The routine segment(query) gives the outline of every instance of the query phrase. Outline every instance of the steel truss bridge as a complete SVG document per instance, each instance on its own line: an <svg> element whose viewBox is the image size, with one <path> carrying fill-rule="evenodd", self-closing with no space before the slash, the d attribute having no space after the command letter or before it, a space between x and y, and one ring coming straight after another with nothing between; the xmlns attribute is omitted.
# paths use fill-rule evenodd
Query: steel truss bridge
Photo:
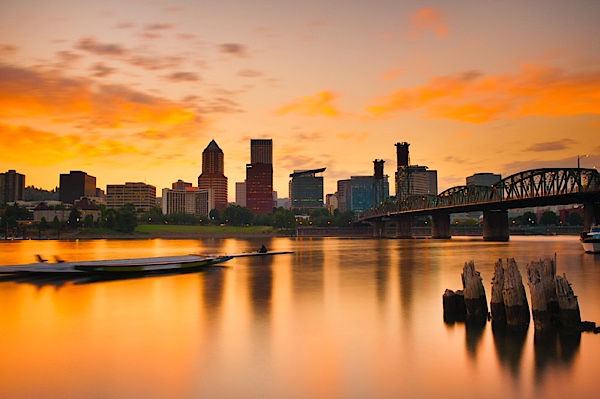
<svg viewBox="0 0 600 399"><path fill-rule="evenodd" d="M396 198L395 202L381 204L366 211L358 218L359 222L369 223L394 219L398 220L412 216L425 215L448 215L452 213L458 213L476 211L504 211L511 209L540 206L576 204L592 204L600 202L600 173L595 169L573 168L545 168L525 171L514 174L491 186L459 186L451 188L437 195L411 195L405 198Z"/></svg>

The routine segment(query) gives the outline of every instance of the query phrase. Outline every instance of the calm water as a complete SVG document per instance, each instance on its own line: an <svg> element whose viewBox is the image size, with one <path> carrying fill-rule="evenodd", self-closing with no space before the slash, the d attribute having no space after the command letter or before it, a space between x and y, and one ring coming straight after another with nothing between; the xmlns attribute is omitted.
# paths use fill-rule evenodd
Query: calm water
<svg viewBox="0 0 600 399"><path fill-rule="evenodd" d="M456 238L449 240L300 239L282 238L263 240L223 239L190 240L42 241L0 242L0 264L30 263L37 252L47 257L58 254L65 259L99 259L195 253L235 253L255 250L264 242L271 250L293 250L295 254L261 258L236 258L224 265L228 266L191 274L98 282L0 281L0 396L8 398L474 398L590 398L599 396L600 335L585 333L568 338L534 336L533 323L525 335L509 337L493 333L490 324L481 330L467 331L464 324L443 324L441 296L446 288L460 289L462 265L472 259L481 273L489 300L494 261L514 256L524 276L526 262L557 255L559 275L565 273L578 297L583 319L600 322L600 255L584 254L576 237L512 237L509 243L490 243L477 239Z"/></svg>

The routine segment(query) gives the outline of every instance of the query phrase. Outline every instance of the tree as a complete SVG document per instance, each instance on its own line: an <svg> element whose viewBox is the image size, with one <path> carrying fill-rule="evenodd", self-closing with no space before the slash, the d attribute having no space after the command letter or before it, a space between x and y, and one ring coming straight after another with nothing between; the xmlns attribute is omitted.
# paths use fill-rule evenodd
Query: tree
<svg viewBox="0 0 600 399"><path fill-rule="evenodd" d="M85 216L84 221L84 226L87 228L93 227L94 223L94 219L92 214L89 214Z"/></svg>
<svg viewBox="0 0 600 399"><path fill-rule="evenodd" d="M276 228L291 228L295 227L295 223L296 223L294 214L291 210L287 210L282 207L278 207L273 216L272 225Z"/></svg>
<svg viewBox="0 0 600 399"><path fill-rule="evenodd" d="M570 212L568 215L568 224L574 226L582 226L583 224L583 218L580 213L574 212Z"/></svg>
<svg viewBox="0 0 600 399"><path fill-rule="evenodd" d="M354 220L354 213L351 209L346 211L339 214L334 220L334 225L337 226L342 227L346 227L352 224Z"/></svg>
<svg viewBox="0 0 600 399"><path fill-rule="evenodd" d="M211 223L215 224L219 224L221 219L220 216L220 215L217 209L211 209L209 213L209 219Z"/></svg>
<svg viewBox="0 0 600 399"><path fill-rule="evenodd" d="M73 208L70 213L69 215L68 222L70 226L75 227L79 226L79 222L81 221L81 213L78 208Z"/></svg>
<svg viewBox="0 0 600 399"><path fill-rule="evenodd" d="M115 225L114 230L121 232L128 233L132 233L137 226L137 217L135 213L130 209L124 207L119 210L117 216Z"/></svg>
<svg viewBox="0 0 600 399"><path fill-rule="evenodd" d="M523 214L523 219L522 224L525 225L533 225L537 224L537 217L535 213L528 211Z"/></svg>
<svg viewBox="0 0 600 399"><path fill-rule="evenodd" d="M152 207L146 212L141 216L140 221L144 223L155 224L163 224L165 220L165 215L163 215L162 209L161 209L157 207Z"/></svg>
<svg viewBox="0 0 600 399"><path fill-rule="evenodd" d="M226 208L223 212L223 218L226 224L236 226L248 225L253 222L253 216L252 212L248 208L237 205L233 205Z"/></svg>
<svg viewBox="0 0 600 399"><path fill-rule="evenodd" d="M543 225L557 225L559 220L558 216L555 212L551 211L545 211L542 215L540 219L540 224Z"/></svg>

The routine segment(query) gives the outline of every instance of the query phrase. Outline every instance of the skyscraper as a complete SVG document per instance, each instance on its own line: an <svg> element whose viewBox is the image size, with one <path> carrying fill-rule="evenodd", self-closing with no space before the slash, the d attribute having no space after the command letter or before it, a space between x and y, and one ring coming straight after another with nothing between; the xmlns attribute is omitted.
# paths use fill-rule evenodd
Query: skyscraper
<svg viewBox="0 0 600 399"><path fill-rule="evenodd" d="M214 207L218 210L222 210L226 208L228 204L227 195L228 182L227 178L224 174L224 156L223 152L213 138L202 154L202 172L198 178L198 190L205 190L212 189L214 193Z"/></svg>
<svg viewBox="0 0 600 399"><path fill-rule="evenodd" d="M269 214L273 212L274 203L273 198L273 181L272 148L272 139L251 139L251 163L246 166L246 198L247 208L256 214Z"/></svg>
<svg viewBox="0 0 600 399"><path fill-rule="evenodd" d="M322 208L324 203L323 178L322 176L316 176L316 174L325 171L326 167L318 169L295 171L290 176L292 179L290 183L290 195L291 207L294 208L301 209L308 214L312 210L318 208Z"/></svg>

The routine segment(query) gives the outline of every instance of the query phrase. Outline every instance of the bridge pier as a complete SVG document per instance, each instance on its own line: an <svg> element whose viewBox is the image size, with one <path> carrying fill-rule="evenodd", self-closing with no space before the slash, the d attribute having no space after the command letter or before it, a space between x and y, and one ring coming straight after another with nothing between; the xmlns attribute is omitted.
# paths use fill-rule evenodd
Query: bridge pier
<svg viewBox="0 0 600 399"><path fill-rule="evenodd" d="M598 208L600 208L600 205L596 204L590 201L584 203L584 215L583 219L584 225L584 231L589 231L590 227L595 224L600 222L600 215L595 214L600 212L598 212Z"/></svg>
<svg viewBox="0 0 600 399"><path fill-rule="evenodd" d="M409 218L405 218L394 221L395 227L395 238L412 238L411 219Z"/></svg>
<svg viewBox="0 0 600 399"><path fill-rule="evenodd" d="M432 239L447 239L451 238L450 227L450 214L442 214L440 215L436 215L432 216Z"/></svg>
<svg viewBox="0 0 600 399"><path fill-rule="evenodd" d="M492 210L483 212L483 239L489 241L509 241L509 233L508 212L505 210Z"/></svg>
<svg viewBox="0 0 600 399"><path fill-rule="evenodd" d="M373 221L375 222L371 222L367 223L370 224L373 228L373 237L376 238L381 238L385 233L385 226L386 226L385 222L379 221Z"/></svg>

